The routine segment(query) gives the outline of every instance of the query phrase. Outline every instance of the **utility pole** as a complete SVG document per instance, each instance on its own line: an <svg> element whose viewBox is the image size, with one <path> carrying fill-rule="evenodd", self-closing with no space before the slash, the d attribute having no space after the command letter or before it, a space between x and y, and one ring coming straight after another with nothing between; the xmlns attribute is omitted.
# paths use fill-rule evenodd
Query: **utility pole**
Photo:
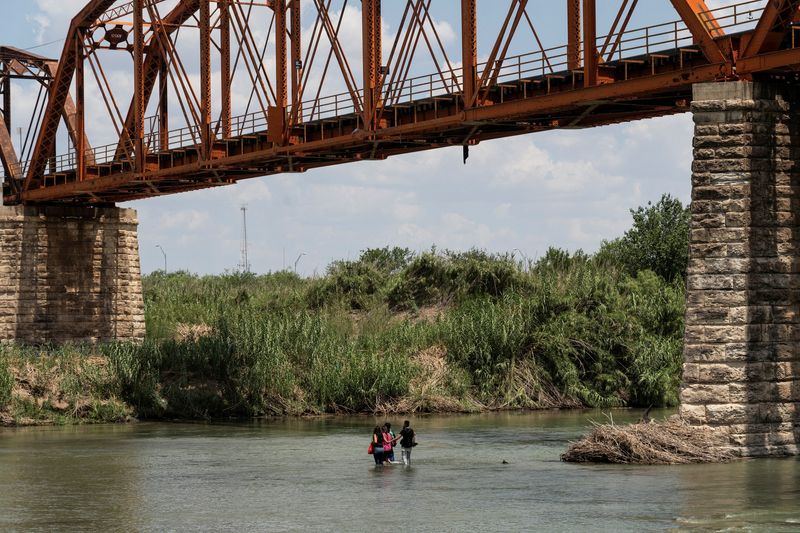
<svg viewBox="0 0 800 533"><path fill-rule="evenodd" d="M163 248L160 244L156 244L156 246L161 252L163 256L164 262L164 274L166 275L168 271L167 270L167 255Z"/></svg>
<svg viewBox="0 0 800 533"><path fill-rule="evenodd" d="M294 273L297 274L297 267L298 263L302 257L307 255L309 255L304 252L301 252L298 256L294 263Z"/></svg>
<svg viewBox="0 0 800 533"><path fill-rule="evenodd" d="M241 246L240 250L241 256L239 268L244 273L250 273L250 265L248 255L247 223L247 204L241 206L242 218L242 229Z"/></svg>

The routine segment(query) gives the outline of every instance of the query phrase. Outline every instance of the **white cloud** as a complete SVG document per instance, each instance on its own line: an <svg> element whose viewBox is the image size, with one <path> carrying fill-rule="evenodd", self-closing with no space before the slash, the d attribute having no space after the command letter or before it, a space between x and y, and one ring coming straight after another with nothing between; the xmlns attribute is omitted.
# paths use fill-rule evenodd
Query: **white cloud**
<svg viewBox="0 0 800 533"><path fill-rule="evenodd" d="M64 37L69 22L86 4L86 0L35 0L35 4L38 10L38 12L28 16L28 21L34 26L37 43L48 42Z"/></svg>
<svg viewBox="0 0 800 533"><path fill-rule="evenodd" d="M435 238L434 234L430 229L422 227L417 224L409 223L399 225L396 232L397 236L417 249L427 246L435 242Z"/></svg>
<svg viewBox="0 0 800 533"><path fill-rule="evenodd" d="M724 7L733 5L740 2L742 0L707 0L706 3L709 9L716 9Z"/></svg>
<svg viewBox="0 0 800 533"><path fill-rule="evenodd" d="M419 205L407 203L398 203L393 206L392 212L395 219L403 221L408 220L413 220L419 217L422 211L421 207Z"/></svg>
<svg viewBox="0 0 800 533"><path fill-rule="evenodd" d="M258 203L268 202L272 200L272 194L270 188L262 178L257 180L245 180L233 187L225 188L226 192L231 196L236 203L241 204L248 204L250 205Z"/></svg>
<svg viewBox="0 0 800 533"><path fill-rule="evenodd" d="M209 213L196 210L184 210L175 212L165 213L160 216L160 226L164 229L172 229L174 228L186 230L198 230L208 225L210 218Z"/></svg>
<svg viewBox="0 0 800 533"><path fill-rule="evenodd" d="M496 217L503 219L509 218L511 213L512 205L511 203L503 203L498 205L494 209L494 213Z"/></svg>
<svg viewBox="0 0 800 533"><path fill-rule="evenodd" d="M437 33L443 44L446 45L452 43L456 41L456 33L450 23L446 21L442 20L438 20L433 22Z"/></svg>
<svg viewBox="0 0 800 533"><path fill-rule="evenodd" d="M480 156L481 163L488 165L489 161L500 162L490 176L495 185L504 188L513 188L524 186L553 193L566 194L578 192L586 189L591 184L601 181L608 183L619 183L621 179L617 176L605 174L597 168L593 161L580 158L572 160L554 160L549 153L526 138L508 141L486 148ZM514 143L513 147L507 145Z"/></svg>

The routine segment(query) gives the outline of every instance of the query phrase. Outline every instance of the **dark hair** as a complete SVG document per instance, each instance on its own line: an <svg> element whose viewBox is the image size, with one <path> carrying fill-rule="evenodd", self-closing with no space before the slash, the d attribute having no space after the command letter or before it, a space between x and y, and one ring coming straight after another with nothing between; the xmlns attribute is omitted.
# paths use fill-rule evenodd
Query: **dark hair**
<svg viewBox="0 0 800 533"><path fill-rule="evenodd" d="M373 434L377 437L376 439L376 443L378 444L382 444L383 442L383 434L381 429L379 426L375 426Z"/></svg>
<svg viewBox="0 0 800 533"><path fill-rule="evenodd" d="M387 429L387 430L391 429L391 424L389 422L385 422L385 424L384 424Z"/></svg>
<svg viewBox="0 0 800 533"><path fill-rule="evenodd" d="M410 422L409 420L405 420L404 423L404 427L408 427L410 426Z"/></svg>

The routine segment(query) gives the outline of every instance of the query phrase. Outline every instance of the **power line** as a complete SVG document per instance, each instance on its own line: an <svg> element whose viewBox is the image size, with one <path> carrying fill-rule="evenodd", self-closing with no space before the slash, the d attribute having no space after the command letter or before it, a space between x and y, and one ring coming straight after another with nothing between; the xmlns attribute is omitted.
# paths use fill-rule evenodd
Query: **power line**
<svg viewBox="0 0 800 533"><path fill-rule="evenodd" d="M64 39L60 39L56 40L29 47L22 49L25 51L29 51L33 50L54 44L61 43L62 43L66 40Z"/></svg>

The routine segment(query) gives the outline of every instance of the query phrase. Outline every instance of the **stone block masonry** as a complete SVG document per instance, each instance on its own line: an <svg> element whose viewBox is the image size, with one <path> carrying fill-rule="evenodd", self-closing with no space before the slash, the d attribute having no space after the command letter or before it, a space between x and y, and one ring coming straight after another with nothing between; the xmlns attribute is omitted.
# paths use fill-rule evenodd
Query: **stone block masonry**
<svg viewBox="0 0 800 533"><path fill-rule="evenodd" d="M690 262L687 277L687 301L681 415L689 424L710 427L723 434L730 450L742 456L794 455L800 448L800 93L792 84L776 82L735 82L695 85L692 108L695 125L690 247Z"/></svg>
<svg viewBox="0 0 800 533"><path fill-rule="evenodd" d="M140 341L144 338L145 328L137 230L138 222L135 210L112 208L1 206L0 211L0 342L28 344L65 343L69 342Z"/></svg>

